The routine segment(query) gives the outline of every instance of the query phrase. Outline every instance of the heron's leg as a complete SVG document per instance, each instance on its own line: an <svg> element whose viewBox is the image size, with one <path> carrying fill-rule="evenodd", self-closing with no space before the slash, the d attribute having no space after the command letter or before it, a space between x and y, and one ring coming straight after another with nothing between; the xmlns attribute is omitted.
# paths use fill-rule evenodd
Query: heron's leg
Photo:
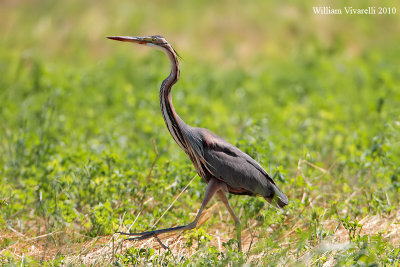
<svg viewBox="0 0 400 267"><path fill-rule="evenodd" d="M233 210L229 204L229 203L224 191L220 190L216 193L219 198L224 204L228 210L234 221L237 234L238 244L238 248L239 252L242 251L241 240L241 226L240 221L235 215Z"/></svg>
<svg viewBox="0 0 400 267"><path fill-rule="evenodd" d="M132 233L116 232L120 234L132 236L137 236L132 238L128 238L127 240L142 240L157 236L157 235L169 232L177 231L182 230L189 230L195 228L200 218L201 214L208 203L216 192L221 189L223 184L219 181L215 179L210 179L207 185L206 191L204 196L200 210L198 212L194 221L186 225L169 228L143 232L139 233Z"/></svg>

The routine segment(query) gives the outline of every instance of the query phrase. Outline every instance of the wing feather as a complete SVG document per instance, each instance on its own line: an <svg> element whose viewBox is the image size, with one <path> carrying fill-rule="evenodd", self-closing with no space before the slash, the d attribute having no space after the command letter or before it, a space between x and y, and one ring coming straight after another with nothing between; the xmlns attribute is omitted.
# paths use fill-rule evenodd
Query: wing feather
<svg viewBox="0 0 400 267"><path fill-rule="evenodd" d="M287 205L288 201L286 196L282 193L268 173L251 157L239 149L218 136L203 128L202 136L202 140L207 140L204 145L203 150L203 155L208 168L216 178L222 180L231 188L237 190L237 192L243 192L247 191L250 195L259 195L269 199L277 198L277 204L281 207Z"/></svg>

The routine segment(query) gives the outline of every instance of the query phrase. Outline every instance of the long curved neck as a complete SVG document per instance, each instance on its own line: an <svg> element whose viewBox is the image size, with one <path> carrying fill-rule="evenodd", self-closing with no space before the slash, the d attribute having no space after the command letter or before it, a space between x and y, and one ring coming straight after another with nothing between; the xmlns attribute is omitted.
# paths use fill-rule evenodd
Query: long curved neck
<svg viewBox="0 0 400 267"><path fill-rule="evenodd" d="M179 63L176 55L172 47L169 45L166 47L162 47L161 50L166 53L170 61L171 65L171 71L169 75L162 83L160 90L160 104L163 117L167 127L171 135L176 142L182 149L186 151L187 147L183 131L183 128L188 127L178 115L175 110L172 103L171 94L171 89L174 84L178 81L180 73Z"/></svg>

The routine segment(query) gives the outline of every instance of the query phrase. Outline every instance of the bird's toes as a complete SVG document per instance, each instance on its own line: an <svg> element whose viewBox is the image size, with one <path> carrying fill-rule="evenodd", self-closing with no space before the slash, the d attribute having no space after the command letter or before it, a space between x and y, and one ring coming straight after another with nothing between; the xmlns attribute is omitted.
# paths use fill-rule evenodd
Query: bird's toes
<svg viewBox="0 0 400 267"><path fill-rule="evenodd" d="M155 232L153 231L149 232L137 233L133 233L127 234L131 236L133 235L136 237L133 237L125 239L125 240L134 241L138 241L147 239L152 237L155 236Z"/></svg>
<svg viewBox="0 0 400 267"><path fill-rule="evenodd" d="M134 233L120 232L115 232L118 234L125 235L129 235L129 236L133 235L137 235Z"/></svg>
<svg viewBox="0 0 400 267"><path fill-rule="evenodd" d="M118 232L116 232L116 233L124 235L133 236L140 236L138 237L148 236L149 234L150 237L154 235L155 233L155 231L147 231L149 232L134 233Z"/></svg>
<svg viewBox="0 0 400 267"><path fill-rule="evenodd" d="M131 237L133 238L128 238L124 240L126 241L138 241L146 239L147 238L139 237Z"/></svg>

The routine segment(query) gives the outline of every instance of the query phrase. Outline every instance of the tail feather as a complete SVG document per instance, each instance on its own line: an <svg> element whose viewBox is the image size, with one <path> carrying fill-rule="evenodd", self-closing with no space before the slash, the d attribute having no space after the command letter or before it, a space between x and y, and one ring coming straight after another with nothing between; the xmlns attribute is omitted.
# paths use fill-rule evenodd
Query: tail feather
<svg viewBox="0 0 400 267"><path fill-rule="evenodd" d="M284 194L274 185L273 184L274 190L274 194L272 198L267 198L265 199L271 203L275 204L277 207L282 208L287 205L288 205L288 199L285 194Z"/></svg>
<svg viewBox="0 0 400 267"><path fill-rule="evenodd" d="M288 205L288 200L287 198L283 193L280 198L279 196L278 199L276 201L276 205L281 208L286 207L284 206Z"/></svg>

